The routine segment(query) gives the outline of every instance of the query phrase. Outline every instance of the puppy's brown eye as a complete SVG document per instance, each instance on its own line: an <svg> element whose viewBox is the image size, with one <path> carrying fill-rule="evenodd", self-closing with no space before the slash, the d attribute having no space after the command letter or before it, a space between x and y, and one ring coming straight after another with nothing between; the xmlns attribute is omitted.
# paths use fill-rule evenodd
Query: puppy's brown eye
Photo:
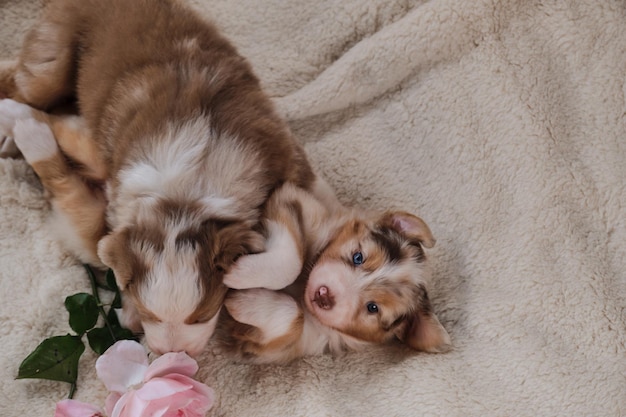
<svg viewBox="0 0 626 417"><path fill-rule="evenodd" d="M368 302L366 305L366 307L369 313L372 314L376 314L379 312L379 308L378 305L374 302Z"/></svg>

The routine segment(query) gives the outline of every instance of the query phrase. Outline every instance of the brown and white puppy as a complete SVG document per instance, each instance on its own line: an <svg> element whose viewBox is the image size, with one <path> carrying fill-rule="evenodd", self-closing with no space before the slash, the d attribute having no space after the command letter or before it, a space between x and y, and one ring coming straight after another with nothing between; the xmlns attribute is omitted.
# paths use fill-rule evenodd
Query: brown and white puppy
<svg viewBox="0 0 626 417"><path fill-rule="evenodd" d="M367 345L385 343L397 338L415 349L430 352L442 352L450 349L450 338L433 311L427 292L429 272L423 248L433 247L435 241L428 227L420 218L404 212L368 213L360 210L342 208L337 204L322 204L309 193L290 184L286 184L274 194L268 203L264 221L267 232L266 252L243 256L225 278L225 284L239 290L231 291L227 297L218 332L219 338L227 351L234 352L241 358L259 363L285 362L301 356L358 349Z"/></svg>
<svg viewBox="0 0 626 417"><path fill-rule="evenodd" d="M221 279L239 255L261 250L262 241L256 230L261 207L273 189L288 180L308 188L314 177L303 152L271 105L248 64L214 28L176 0L51 0L24 42L15 71L13 98L43 110L74 97L93 139L93 146L106 171L106 233L93 250L93 236L77 235L90 255L113 269L132 316L144 330L149 347L157 353L184 350L193 355L200 352L213 331L226 291ZM14 123L1 136L13 136Z"/></svg>

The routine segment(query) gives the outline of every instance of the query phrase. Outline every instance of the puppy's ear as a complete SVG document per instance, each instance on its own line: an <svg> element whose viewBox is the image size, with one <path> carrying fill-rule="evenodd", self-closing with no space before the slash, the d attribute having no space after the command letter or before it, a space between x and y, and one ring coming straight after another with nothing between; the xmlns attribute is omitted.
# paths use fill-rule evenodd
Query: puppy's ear
<svg viewBox="0 0 626 417"><path fill-rule="evenodd" d="M451 340L449 335L436 316L432 311L432 307L425 291L424 291L417 310L407 317L407 321L406 326L401 327L396 335L398 338L410 347L417 350L433 353L442 353L451 350Z"/></svg>
<svg viewBox="0 0 626 417"><path fill-rule="evenodd" d="M129 244L128 229L123 229L114 231L100 240L98 244L98 255L100 259L104 264L112 269L114 273L118 287L122 291L126 288L132 277L132 258Z"/></svg>
<svg viewBox="0 0 626 417"><path fill-rule="evenodd" d="M445 329L441 324L435 314L431 312L419 312L408 319L408 324L404 336L401 340L410 347L417 350L432 353L442 353L451 350L451 340L449 335Z"/></svg>
<svg viewBox="0 0 626 417"><path fill-rule="evenodd" d="M431 248L435 245L436 241L426 223L421 218L409 213L401 211L397 211L395 212L388 212L383 215L379 222L380 225L393 229L400 233L412 242L420 244L426 248Z"/></svg>

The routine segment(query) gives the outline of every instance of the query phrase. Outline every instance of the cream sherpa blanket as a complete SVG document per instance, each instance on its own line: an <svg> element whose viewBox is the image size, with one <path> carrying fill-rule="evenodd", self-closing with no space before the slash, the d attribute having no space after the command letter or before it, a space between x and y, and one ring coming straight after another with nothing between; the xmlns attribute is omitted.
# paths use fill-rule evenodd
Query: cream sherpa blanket
<svg viewBox="0 0 626 417"><path fill-rule="evenodd" d="M194 7L218 23L253 65L315 164L346 202L375 208L398 208L417 213L428 222L439 242L430 253L435 273L432 300L456 348L444 355L415 354L398 346L339 357L308 358L286 366L252 366L230 363L212 346L202 358L199 376L219 394L212 416L626 416L626 7L622 1L438 0L194 0ZM44 337L69 332L63 297L90 288L81 267L53 241L45 223L49 213L36 178L23 161L1 160L0 169L0 417L51 416L56 402L67 394L67 384L33 380L15 380L18 364ZM41 4L36 0L0 0L0 57L12 58ZM102 405L106 392L95 376L93 354L82 357L77 399Z"/></svg>

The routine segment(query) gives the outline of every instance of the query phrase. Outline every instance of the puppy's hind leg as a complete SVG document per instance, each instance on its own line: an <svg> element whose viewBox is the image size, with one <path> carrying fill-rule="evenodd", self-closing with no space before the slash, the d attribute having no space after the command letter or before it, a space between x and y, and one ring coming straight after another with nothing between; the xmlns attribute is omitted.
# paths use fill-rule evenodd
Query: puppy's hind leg
<svg viewBox="0 0 626 417"><path fill-rule="evenodd" d="M54 136L48 124L33 118L16 120L13 130L15 142L27 161L33 168L39 177L46 191L49 195L56 218L52 224L58 237L68 248L75 255L83 262L102 268L105 268L97 255L97 243L106 232L105 215L106 203L102 190L90 188L83 178L69 167L65 158L59 149Z"/></svg>
<svg viewBox="0 0 626 417"><path fill-rule="evenodd" d="M77 30L75 26L78 19L74 2L64 1L62 2L50 2L47 6L39 20L27 34L22 46L14 76L15 92L13 98L41 109L47 109L62 100L72 95L75 89L75 82L76 64L75 55Z"/></svg>

